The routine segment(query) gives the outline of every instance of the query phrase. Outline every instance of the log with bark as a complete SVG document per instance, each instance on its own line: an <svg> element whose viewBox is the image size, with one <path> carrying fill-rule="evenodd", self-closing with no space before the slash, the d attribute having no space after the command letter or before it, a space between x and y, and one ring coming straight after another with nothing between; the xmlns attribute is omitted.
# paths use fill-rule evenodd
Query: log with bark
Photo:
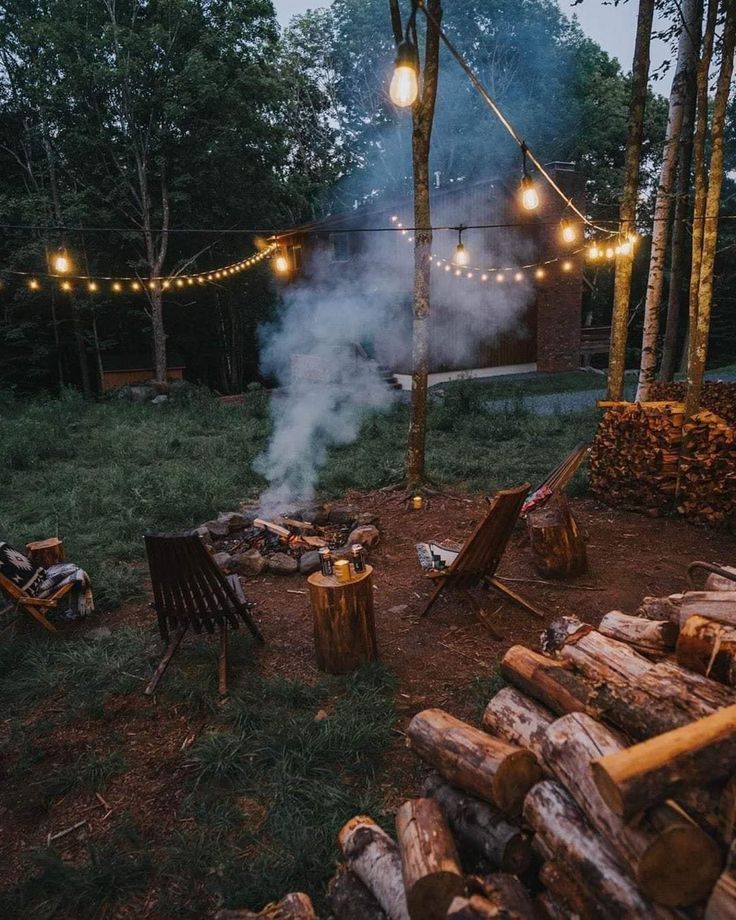
<svg viewBox="0 0 736 920"><path fill-rule="evenodd" d="M698 615L689 617L681 629L677 645L677 660L680 665L732 687L736 685L736 626L726 625Z"/></svg>
<svg viewBox="0 0 736 920"><path fill-rule="evenodd" d="M407 906L403 880L401 858L397 844L368 816L356 816L346 823L339 832L338 841L349 869L356 874L378 902L390 920L410 920Z"/></svg>
<svg viewBox="0 0 736 920"><path fill-rule="evenodd" d="M655 620L632 616L613 610L603 617L598 628L601 634L626 643L648 657L662 657L670 653L675 647L678 635L678 625L668 620Z"/></svg>
<svg viewBox="0 0 736 920"><path fill-rule="evenodd" d="M442 808L457 842L461 856L484 860L492 866L513 874L522 874L530 867L532 856L529 835L507 819L491 805L451 786L434 772L426 780L423 787L424 795L436 800Z"/></svg>
<svg viewBox="0 0 736 920"><path fill-rule="evenodd" d="M576 875L564 861L552 859L543 863L539 873L539 882L555 896L555 902L564 904L564 909L568 912L566 916L574 915L579 917L583 920L598 920L600 913L599 902L580 877Z"/></svg>
<svg viewBox="0 0 736 920"><path fill-rule="evenodd" d="M704 591L709 592L732 592L736 591L736 568L726 565L719 567L732 574L735 578L732 578L712 572L707 576L704 585Z"/></svg>
<svg viewBox="0 0 736 920"><path fill-rule="evenodd" d="M655 620L669 620L679 625L680 619L680 605L684 596L683 594L673 594L665 597L649 596L645 596L636 612L637 616Z"/></svg>
<svg viewBox="0 0 736 920"><path fill-rule="evenodd" d="M534 564L537 570L545 577L563 577L579 575L587 572L587 559L584 539L571 512L567 498L559 492L554 492L544 504L530 511L527 517L527 529Z"/></svg>
<svg viewBox="0 0 736 920"><path fill-rule="evenodd" d="M669 912L648 902L631 879L621 868L611 849L592 828L567 791L558 783L546 780L534 786L527 795L524 804L524 818L536 833L535 844L545 858L562 861L573 875L581 880L592 896L596 898L597 917L601 920L646 920L672 916Z"/></svg>
<svg viewBox="0 0 736 920"><path fill-rule="evenodd" d="M334 920L387 920L387 916L375 898L354 872L345 867L341 867L328 885L327 901Z"/></svg>
<svg viewBox="0 0 736 920"><path fill-rule="evenodd" d="M692 713L681 709L677 702L637 686L636 681L612 673L601 667L598 673L589 662L586 675L575 669L571 663L552 659L521 646L512 646L502 660L501 671L504 678L558 715L574 712L584 712L596 719L603 719L621 728L636 739L646 738L688 723L695 717Z"/></svg>
<svg viewBox="0 0 736 920"><path fill-rule="evenodd" d="M216 914L216 920L318 920L312 902L308 895L300 892L289 893L280 901L267 905L258 913L247 909L221 910Z"/></svg>
<svg viewBox="0 0 736 920"><path fill-rule="evenodd" d="M453 785L489 802L505 814L517 813L520 809L526 792L541 776L540 766L531 752L507 743L457 719L440 709L427 709L415 715L407 729L408 744L420 757L432 766Z"/></svg>
<svg viewBox="0 0 736 920"><path fill-rule="evenodd" d="M691 786L703 786L734 773L736 769L736 705L732 705L680 728L652 738L594 761L592 768L596 784L605 801L616 814L629 818Z"/></svg>
<svg viewBox="0 0 736 920"><path fill-rule="evenodd" d="M465 894L465 882L452 834L440 804L433 798L408 799L399 809L396 816L396 830L401 857L407 904L411 920L444 920L450 903L457 897Z"/></svg>
<svg viewBox="0 0 736 920"><path fill-rule="evenodd" d="M607 842L623 866L627 867L643 894L649 899L670 907L686 907L706 897L718 877L722 863L721 848L675 803L658 805L636 825L629 825L609 808L595 783L590 765L592 761L621 752L626 747L622 738L584 714L575 713L560 718L548 728L544 744L544 756L557 778L567 789L592 826Z"/></svg>
<svg viewBox="0 0 736 920"><path fill-rule="evenodd" d="M504 873L496 873L485 877L472 876L468 878L468 896L454 899L446 915L449 920L533 920L537 915L533 904L524 886L515 876Z"/></svg>
<svg viewBox="0 0 736 920"><path fill-rule="evenodd" d="M736 593L719 591L690 591L683 596L679 612L679 626L683 626L691 616L697 615L736 627Z"/></svg>
<svg viewBox="0 0 736 920"><path fill-rule="evenodd" d="M544 766L542 754L542 743L548 727L554 722L555 715L551 711L513 687L504 687L490 700L483 714L483 725L485 729L511 743L532 751L541 765Z"/></svg>

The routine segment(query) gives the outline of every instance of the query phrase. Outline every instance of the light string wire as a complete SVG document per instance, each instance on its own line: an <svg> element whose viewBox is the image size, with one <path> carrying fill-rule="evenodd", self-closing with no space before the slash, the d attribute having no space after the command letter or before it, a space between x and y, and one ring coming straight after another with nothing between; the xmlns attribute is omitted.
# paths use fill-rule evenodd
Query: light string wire
<svg viewBox="0 0 736 920"><path fill-rule="evenodd" d="M540 174L573 212L589 227L603 233L614 235L618 232L599 226L589 219L562 190L518 133L480 80L461 54L456 48L442 28L439 22L426 7L423 0L419 0L417 6L437 31L439 36L453 57L463 70L484 101L493 112L523 153L533 164Z"/></svg>

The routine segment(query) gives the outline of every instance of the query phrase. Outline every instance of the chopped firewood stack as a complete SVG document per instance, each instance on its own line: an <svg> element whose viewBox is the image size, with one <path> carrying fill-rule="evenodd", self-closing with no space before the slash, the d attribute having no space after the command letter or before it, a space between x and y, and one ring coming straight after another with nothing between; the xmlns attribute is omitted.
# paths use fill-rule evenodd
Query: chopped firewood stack
<svg viewBox="0 0 736 920"><path fill-rule="evenodd" d="M438 708L418 712L407 727L407 744L430 769L419 795L404 802L396 814L394 836L364 814L352 818L338 834L343 861L327 892L331 920L571 920L673 920L684 917L724 920L736 918L736 692L731 665L736 646L736 591L707 591L645 599L636 617L612 610L596 629L574 617L563 617L544 630L541 654L521 645L510 648L500 666L508 684L489 701L479 729ZM277 917L301 920L301 912Z"/></svg>
<svg viewBox="0 0 736 920"><path fill-rule="evenodd" d="M608 504L630 510L642 511L653 516L658 516L674 508L685 406L681 403L649 402L641 404L620 402L602 402L598 405L607 410L598 428L591 452L589 468L591 488L596 497Z"/></svg>
<svg viewBox="0 0 736 920"><path fill-rule="evenodd" d="M736 517L736 429L722 418L710 411L703 410L692 417L685 425L681 459L677 508L688 520L713 525L722 525L732 523Z"/></svg>
<svg viewBox="0 0 736 920"><path fill-rule="evenodd" d="M702 386L700 401L703 408L723 418L730 424L736 424L736 383L725 381L705 381ZM685 402L687 386L685 382L656 382L651 385L650 393L653 400L668 400L680 402Z"/></svg>

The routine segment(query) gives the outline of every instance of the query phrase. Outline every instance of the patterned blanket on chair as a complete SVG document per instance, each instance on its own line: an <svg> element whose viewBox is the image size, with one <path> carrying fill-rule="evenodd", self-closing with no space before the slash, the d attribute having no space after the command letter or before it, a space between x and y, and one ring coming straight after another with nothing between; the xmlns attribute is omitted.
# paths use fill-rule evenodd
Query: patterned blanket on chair
<svg viewBox="0 0 736 920"><path fill-rule="evenodd" d="M51 595L65 584L71 582L75 585L60 601L57 608L49 612L49 620L74 620L83 618L95 611L90 579L86 572L74 564L65 562L53 565L46 569L34 566L30 559L8 543L0 542L0 573L20 588L25 594L43 598Z"/></svg>

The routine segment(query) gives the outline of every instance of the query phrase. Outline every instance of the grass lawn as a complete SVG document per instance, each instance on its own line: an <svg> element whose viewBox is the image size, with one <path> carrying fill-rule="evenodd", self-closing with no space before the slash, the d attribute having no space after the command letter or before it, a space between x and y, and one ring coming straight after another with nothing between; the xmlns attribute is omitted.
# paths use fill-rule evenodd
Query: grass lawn
<svg viewBox="0 0 736 920"><path fill-rule="evenodd" d="M149 826L122 813L111 816L108 831L71 859L62 858L52 842L27 859L0 897L0 916L33 918L94 917L114 901L130 903L154 887L160 916L201 917L216 903L257 905L296 889L310 892L319 906L334 861L336 830L353 814L366 811L381 819L380 758L394 738L393 677L384 667L369 668L347 678L316 678L312 685L256 673L247 637L233 639L233 668L246 675L224 705L216 698L216 649L205 643L190 643L176 659L157 708L140 706L140 689L159 648L152 629L120 628L106 638L51 641L32 628L0 643L0 691L4 704L0 757L4 793L21 799L30 833L53 809L69 809L69 825L82 792L102 794L114 783L140 784L140 795L152 794ZM143 532L192 526L257 495L264 484L251 465L266 443L270 429L268 395L255 391L245 407L227 406L204 393L156 407L119 401L86 403L74 396L23 400L0 396L0 465L6 477L0 500L0 537L21 547L29 540L60 534L69 557L90 571L98 604L104 610L144 594ZM598 413L536 417L517 402L507 412L490 411L485 388L462 381L431 397L427 464L433 481L479 490L541 479L576 442L591 437ZM403 404L366 420L358 442L332 451L321 477L321 494L334 497L349 488L373 489L400 480L409 407ZM175 759L158 764L151 752L167 732L175 732ZM329 710L330 718L315 722L319 709Z"/></svg>

